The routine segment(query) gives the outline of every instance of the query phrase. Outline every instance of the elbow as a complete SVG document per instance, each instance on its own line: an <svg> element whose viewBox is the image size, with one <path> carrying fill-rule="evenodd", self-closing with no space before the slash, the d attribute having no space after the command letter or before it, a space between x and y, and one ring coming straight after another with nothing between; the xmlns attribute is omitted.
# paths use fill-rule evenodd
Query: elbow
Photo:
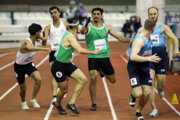
<svg viewBox="0 0 180 120"><path fill-rule="evenodd" d="M82 54L82 50L80 49L75 50L78 52L76 53Z"/></svg>
<svg viewBox="0 0 180 120"><path fill-rule="evenodd" d="M28 51L31 51L33 49L30 47L26 47L24 48Z"/></svg>
<svg viewBox="0 0 180 120"><path fill-rule="evenodd" d="M136 57L133 55L131 55L130 58L131 61L136 61Z"/></svg>

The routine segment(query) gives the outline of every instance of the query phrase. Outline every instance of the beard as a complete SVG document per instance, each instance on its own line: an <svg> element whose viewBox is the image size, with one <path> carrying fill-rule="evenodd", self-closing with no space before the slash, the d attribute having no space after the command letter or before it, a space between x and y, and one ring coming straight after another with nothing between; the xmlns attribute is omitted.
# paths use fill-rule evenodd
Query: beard
<svg viewBox="0 0 180 120"><path fill-rule="evenodd" d="M158 17L154 20L155 22L156 23L157 23Z"/></svg>

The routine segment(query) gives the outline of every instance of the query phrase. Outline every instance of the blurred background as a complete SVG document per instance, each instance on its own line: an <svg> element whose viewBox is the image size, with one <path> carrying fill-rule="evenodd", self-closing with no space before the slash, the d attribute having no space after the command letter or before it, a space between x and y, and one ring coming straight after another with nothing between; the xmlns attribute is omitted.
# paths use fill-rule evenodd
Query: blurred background
<svg viewBox="0 0 180 120"><path fill-rule="evenodd" d="M135 31L139 24L143 24L144 21L147 17L147 9L152 6L158 7L160 15L159 21L164 23L171 27L176 36L180 39L180 24L179 26L180 18L180 0L91 0L87 1L81 0L23 0L1 0L0 3L0 43L1 48L12 47L16 46L20 42L24 40L28 35L27 29L30 24L35 23L40 23L43 27L51 23L51 18L48 11L51 6L58 6L61 11L61 20L66 21L66 19L72 17L76 16L80 18L80 23L83 24L86 22L87 17L91 15L91 10L95 7L99 7L103 8L105 12L104 11L103 18L104 16L103 22L112 26L117 32L126 37L132 38ZM80 40L84 40L84 36L79 34ZM12 42L5 47L4 43L7 43ZM111 40L111 35L110 38Z"/></svg>

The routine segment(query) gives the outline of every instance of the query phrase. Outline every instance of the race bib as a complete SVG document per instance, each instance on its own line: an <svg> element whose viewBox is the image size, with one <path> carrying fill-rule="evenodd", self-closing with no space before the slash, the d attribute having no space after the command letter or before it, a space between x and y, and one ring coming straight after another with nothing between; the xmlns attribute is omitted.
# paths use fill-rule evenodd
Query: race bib
<svg viewBox="0 0 180 120"><path fill-rule="evenodd" d="M153 44L153 46L159 46L159 40L160 42L159 35L151 35L150 38Z"/></svg>
<svg viewBox="0 0 180 120"><path fill-rule="evenodd" d="M130 81L132 86L137 85L137 79L135 78L131 78Z"/></svg>
<svg viewBox="0 0 180 120"><path fill-rule="evenodd" d="M95 49L98 50L106 50L107 46L106 45L106 40L104 39L99 39L94 41Z"/></svg>

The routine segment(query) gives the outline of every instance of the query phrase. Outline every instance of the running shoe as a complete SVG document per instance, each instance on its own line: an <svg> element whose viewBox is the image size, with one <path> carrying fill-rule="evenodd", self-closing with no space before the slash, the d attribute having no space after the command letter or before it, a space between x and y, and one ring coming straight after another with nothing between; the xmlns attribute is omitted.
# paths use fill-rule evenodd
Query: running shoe
<svg viewBox="0 0 180 120"><path fill-rule="evenodd" d="M74 113L76 114L80 114L80 113L77 109L75 105L76 104L67 104L67 106L66 107Z"/></svg>
<svg viewBox="0 0 180 120"><path fill-rule="evenodd" d="M155 109L148 115L151 117L157 117L158 116L158 112L157 109Z"/></svg>
<svg viewBox="0 0 180 120"><path fill-rule="evenodd" d="M135 105L136 98L132 96L132 95L131 93L129 100L129 105L132 107L136 106Z"/></svg>
<svg viewBox="0 0 180 120"><path fill-rule="evenodd" d="M27 104L26 102L21 102L21 105L23 110L27 110L30 109Z"/></svg>
<svg viewBox="0 0 180 120"><path fill-rule="evenodd" d="M66 115L67 113L63 108L60 104L60 106L56 106L55 103L56 102L51 103L55 106L58 111L58 113L62 115Z"/></svg>
<svg viewBox="0 0 180 120"><path fill-rule="evenodd" d="M144 118L140 112L136 112L136 116L138 119L136 120L144 120Z"/></svg>
<svg viewBox="0 0 180 120"><path fill-rule="evenodd" d="M162 91L158 90L158 93L161 99L162 98L164 97L164 91Z"/></svg>
<svg viewBox="0 0 180 120"><path fill-rule="evenodd" d="M36 108L40 108L40 105L38 104L36 99L32 99L29 101L33 103L33 107Z"/></svg>
<svg viewBox="0 0 180 120"><path fill-rule="evenodd" d="M92 104L91 108L89 109L92 111L96 111L97 105L96 104Z"/></svg>

